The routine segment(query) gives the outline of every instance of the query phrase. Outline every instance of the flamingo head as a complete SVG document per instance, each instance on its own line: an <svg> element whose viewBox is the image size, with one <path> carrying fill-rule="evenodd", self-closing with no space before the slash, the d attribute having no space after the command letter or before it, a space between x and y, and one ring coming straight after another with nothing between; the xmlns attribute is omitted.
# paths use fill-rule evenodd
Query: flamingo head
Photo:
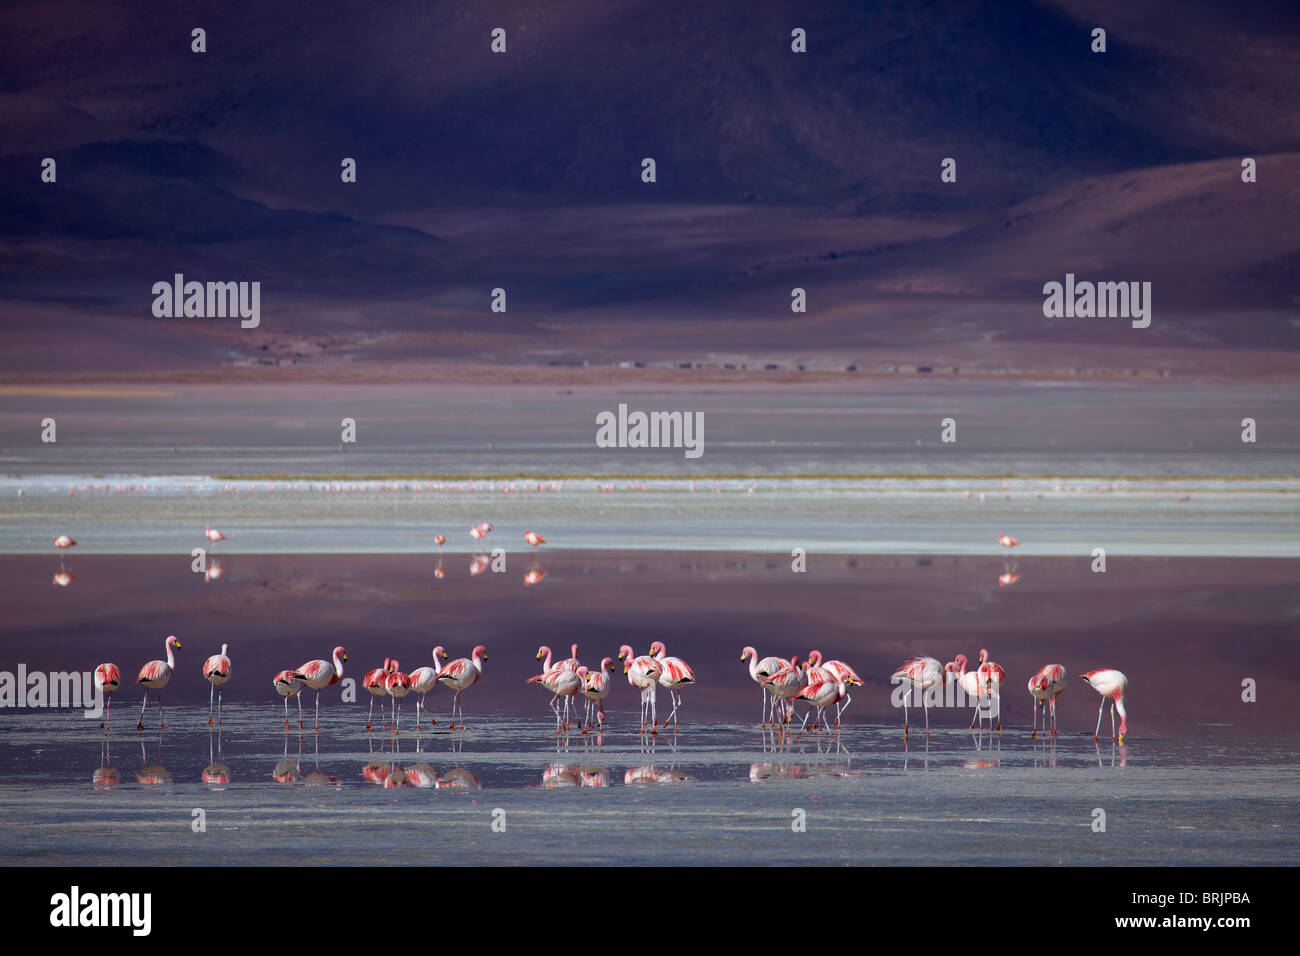
<svg viewBox="0 0 1300 956"><path fill-rule="evenodd" d="M631 661L635 655L633 649L628 645L622 645L619 654L619 660L624 660Z"/></svg>
<svg viewBox="0 0 1300 956"><path fill-rule="evenodd" d="M602 658L601 667L601 671L603 672L609 669L613 663L613 659L609 657Z"/></svg>
<svg viewBox="0 0 1300 956"><path fill-rule="evenodd" d="M436 664L440 655L444 660L448 656L443 646L439 645L433 649L432 654L433 659Z"/></svg>
<svg viewBox="0 0 1300 956"><path fill-rule="evenodd" d="M477 645L474 649L471 656L474 657L476 656L486 660L488 657L485 646L481 645Z"/></svg>
<svg viewBox="0 0 1300 956"><path fill-rule="evenodd" d="M538 648L536 659L539 660L545 655L551 655L551 650L547 645L543 645Z"/></svg>
<svg viewBox="0 0 1300 956"><path fill-rule="evenodd" d="M338 646L333 650L333 655L337 657L342 661L346 662L348 660L348 656L343 646ZM393 661L394 670L396 668L397 661Z"/></svg>
<svg viewBox="0 0 1300 956"><path fill-rule="evenodd" d="M756 660L757 656L756 650L753 647L747 646L742 649L741 662L743 662L748 659L752 658Z"/></svg>
<svg viewBox="0 0 1300 956"><path fill-rule="evenodd" d="M807 663L812 666L820 666L823 660L823 654L818 650L811 650L807 659Z"/></svg>
<svg viewBox="0 0 1300 956"><path fill-rule="evenodd" d="M648 653L652 656L658 653L662 653L666 654L666 647L662 641L654 641L651 646Z"/></svg>
<svg viewBox="0 0 1300 956"><path fill-rule="evenodd" d="M178 649L182 647L182 642L174 635L172 635L167 638L166 644Z"/></svg>
<svg viewBox="0 0 1300 956"><path fill-rule="evenodd" d="M793 655L790 660L791 667L798 668L802 665L797 655Z"/></svg>
<svg viewBox="0 0 1300 956"><path fill-rule="evenodd" d="M989 656L987 650L982 648L979 655L979 660L981 664L987 662Z"/></svg>

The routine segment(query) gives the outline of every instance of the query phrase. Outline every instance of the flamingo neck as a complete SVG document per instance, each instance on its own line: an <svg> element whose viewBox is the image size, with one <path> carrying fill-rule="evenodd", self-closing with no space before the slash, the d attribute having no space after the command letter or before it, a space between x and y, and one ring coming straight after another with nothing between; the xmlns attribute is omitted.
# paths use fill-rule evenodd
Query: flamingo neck
<svg viewBox="0 0 1300 956"><path fill-rule="evenodd" d="M343 675L343 665L338 655L338 651L336 650L333 655L333 664L336 674L341 679Z"/></svg>
<svg viewBox="0 0 1300 956"><path fill-rule="evenodd" d="M165 644L167 664L170 669L174 669L174 664L173 647L169 639Z"/></svg>
<svg viewBox="0 0 1300 956"><path fill-rule="evenodd" d="M542 669L544 673L550 671L552 668L552 653L550 647L542 647L546 654Z"/></svg>

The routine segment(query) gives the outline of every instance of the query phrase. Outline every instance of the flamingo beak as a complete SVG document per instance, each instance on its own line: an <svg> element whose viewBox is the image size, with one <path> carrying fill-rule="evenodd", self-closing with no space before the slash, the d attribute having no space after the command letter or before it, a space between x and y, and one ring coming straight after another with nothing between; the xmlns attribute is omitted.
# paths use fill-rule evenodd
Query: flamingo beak
<svg viewBox="0 0 1300 956"><path fill-rule="evenodd" d="M346 662L348 660L348 656L345 652L341 655L341 659Z"/></svg>

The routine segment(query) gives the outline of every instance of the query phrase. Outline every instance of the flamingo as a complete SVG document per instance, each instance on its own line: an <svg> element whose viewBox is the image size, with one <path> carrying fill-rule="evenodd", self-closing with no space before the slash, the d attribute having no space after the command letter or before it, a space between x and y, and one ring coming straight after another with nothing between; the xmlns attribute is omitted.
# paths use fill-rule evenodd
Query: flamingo
<svg viewBox="0 0 1300 956"><path fill-rule="evenodd" d="M562 666L557 666L527 679L529 683L536 682L554 694L549 704L555 713L557 721L557 730L567 729L570 722L570 709L572 698L581 691L584 683L583 679L576 670L571 670ZM558 702L560 697L564 697L564 714L562 719Z"/></svg>
<svg viewBox="0 0 1300 956"><path fill-rule="evenodd" d="M202 670L204 676L212 685L210 692L210 703L209 726L213 725L212 703L212 697L219 687L228 681L231 673L231 662L228 656L228 644L223 643L220 654L210 656L204 663ZM221 716L221 697L219 692L217 696L218 723Z"/></svg>
<svg viewBox="0 0 1300 956"><path fill-rule="evenodd" d="M998 542L1001 546L1008 548L1014 548L1020 543L1014 538L1009 535L1004 533L999 535Z"/></svg>
<svg viewBox="0 0 1300 956"><path fill-rule="evenodd" d="M1050 705L1052 727L1051 736L1057 736L1056 725L1056 700L1064 690L1066 673L1064 666L1057 664L1049 664L1040 669L1029 681L1028 688L1035 700L1034 711L1034 724L1031 738L1036 738L1038 709L1041 703L1044 713L1044 732L1047 733L1047 712Z"/></svg>
<svg viewBox="0 0 1300 956"><path fill-rule="evenodd" d="M340 682L343 676L343 663L349 659L343 646L338 646L333 650L332 661L319 659L310 661L300 666L293 675L299 679L308 687L316 691L316 706L315 729L319 733L319 710L320 694L324 687Z"/></svg>
<svg viewBox="0 0 1300 956"><path fill-rule="evenodd" d="M362 685L371 695L370 709L366 728L367 732L372 729L373 707L376 697L387 696L387 690L385 682L387 675L392 672L391 659L386 657L382 668L369 671L363 676Z"/></svg>
<svg viewBox="0 0 1300 956"><path fill-rule="evenodd" d="M105 718L100 725L102 729L107 726L111 716L111 694L120 686L120 668L114 663L103 663L98 665L94 673L94 684L99 691L101 696L108 695Z"/></svg>
<svg viewBox="0 0 1300 956"><path fill-rule="evenodd" d="M535 549L541 544L546 543L544 538L539 534L525 529L524 536L525 541Z"/></svg>
<svg viewBox="0 0 1300 956"><path fill-rule="evenodd" d="M967 659L965 655L959 653L953 662L945 665L944 672L953 674L953 678L960 686L962 690L967 697L976 701L976 706L970 727L974 730L976 717L980 717L982 730L982 719L980 698L991 696L989 689L980 679L979 674L975 671L967 672Z"/></svg>
<svg viewBox="0 0 1300 956"><path fill-rule="evenodd" d="M655 707L658 678L663 669L658 662L648 656L636 657L631 647L624 644L620 649L619 660L624 661L624 672L628 678L629 684L641 691L641 728L643 732L648 720L654 720L657 726Z"/></svg>
<svg viewBox="0 0 1300 956"><path fill-rule="evenodd" d="M78 544L69 535L64 534L53 537L53 545L60 550L66 550Z"/></svg>
<svg viewBox="0 0 1300 956"><path fill-rule="evenodd" d="M837 701L836 725L852 699L848 689L854 685L862 686L863 682L851 666L840 660L823 661L821 651L815 650L809 653L809 660L821 673L817 676L845 684L845 692L842 701ZM814 674L809 672L809 683L813 682Z"/></svg>
<svg viewBox="0 0 1300 956"><path fill-rule="evenodd" d="M410 674L411 682L411 692L421 695L417 702L417 722L416 729L418 733L420 725L419 721L420 711L424 703L427 692L437 686L439 673L441 666L438 659L440 655L446 660L447 655L443 647L439 645L433 649L432 654L434 662L434 667L425 666L417 669ZM431 726L436 726L436 720L431 718Z"/></svg>
<svg viewBox="0 0 1300 956"><path fill-rule="evenodd" d="M601 660L600 670L595 673L586 675L581 693L590 701L594 703L596 710L596 723L598 728L603 728L604 716L603 701L608 695L611 688L610 669L614 659L606 657ZM588 708L589 712L585 721L588 727L591 723L590 710L592 706L589 702Z"/></svg>
<svg viewBox="0 0 1300 956"><path fill-rule="evenodd" d="M651 646L649 653L660 665L661 671L658 677L658 683L668 689L673 706L669 716L662 725L666 728L669 720L673 720L674 732L677 728L676 714L681 704L680 689L695 683L693 671L687 663L679 658L666 656L666 645L661 641L654 641Z"/></svg>
<svg viewBox="0 0 1300 956"><path fill-rule="evenodd" d="M454 660L444 666L438 674L438 681L446 686L454 688L456 692L453 701L450 729L456 730L456 714L458 709L461 715L462 729L464 729L463 707L460 706L460 698L463 691L476 683L482 675L482 662L487 659L486 648L479 644L473 650L470 658L462 658Z"/></svg>
<svg viewBox="0 0 1300 956"><path fill-rule="evenodd" d="M287 698L292 697L298 698L298 705L300 717L299 723L300 731L302 727L301 700L298 696L304 685L300 679L293 670L282 670L273 677L273 685L276 691L284 698L285 716L285 730L290 728L287 709Z"/></svg>
<svg viewBox="0 0 1300 956"><path fill-rule="evenodd" d="M926 722L925 736L929 738L930 732L928 722L928 703L925 693L943 679L943 672L940 662L932 657L919 656L910 659L891 675L891 681L896 682L907 681L910 685L903 699L905 718L904 734L906 738L909 729L907 714L908 703L915 691L920 690Z"/></svg>
<svg viewBox="0 0 1300 956"><path fill-rule="evenodd" d="M1120 671L1113 669L1097 669L1081 675L1081 678L1102 696L1097 725L1094 735L1094 742L1098 739L1102 715L1107 698L1111 699L1112 738L1122 744L1124 736L1127 732L1126 713L1124 703L1127 687L1127 677ZM1115 733L1114 716L1117 708L1121 717L1117 738Z"/></svg>
<svg viewBox="0 0 1300 956"><path fill-rule="evenodd" d="M775 723L775 699L764 686L764 680L783 668L788 667L790 662L782 658L770 657L759 659L756 651L753 647L747 646L742 649L741 663L749 659L749 671L752 680L759 684L763 697L763 709L761 726L767 726L769 701L772 705L773 715L773 723Z"/></svg>
<svg viewBox="0 0 1300 956"><path fill-rule="evenodd" d="M394 734L399 733L400 708L400 702L409 692L411 688L411 680L408 675L400 671L398 661L393 660L391 664L392 670L385 678L385 688L393 703L393 726Z"/></svg>
<svg viewBox="0 0 1300 956"><path fill-rule="evenodd" d="M1000 686L1005 680L1005 671L1001 666L990 661L987 649L980 649L980 665L977 671L980 685L987 690L987 696L997 702L997 730L1002 731L1000 719Z"/></svg>
<svg viewBox="0 0 1300 956"><path fill-rule="evenodd" d="M204 533L205 538L214 544L227 539L226 536L218 530L205 524Z"/></svg>
<svg viewBox="0 0 1300 956"><path fill-rule="evenodd" d="M140 716L137 727L140 732L145 728L142 723L148 696L149 689L155 689L159 691L158 697L161 729L165 729L165 720L161 703L161 691L169 681L175 666L173 648L179 649L183 644L173 634L165 640L166 660L154 660L141 667L136 683L143 684L146 688Z"/></svg>
<svg viewBox="0 0 1300 956"><path fill-rule="evenodd" d="M791 719L793 712L792 698L796 697L807 685L808 678L797 656L792 656L788 665L769 677L764 684L781 703L785 712L783 722L788 723Z"/></svg>
<svg viewBox="0 0 1300 956"><path fill-rule="evenodd" d="M571 658L559 662L557 666L576 671L582 666L578 658L578 643L571 644Z"/></svg>
<svg viewBox="0 0 1300 956"><path fill-rule="evenodd" d="M817 709L818 717L814 724L814 730L820 724L827 729L830 729L824 718L824 709L844 698L846 692L844 683L837 680L825 680L810 683L800 690L796 697L807 699ZM801 733L806 725L808 716L811 712L811 707L801 726Z"/></svg>
<svg viewBox="0 0 1300 956"><path fill-rule="evenodd" d="M445 536L441 534L436 534L434 539L437 546L440 550L445 543Z"/></svg>

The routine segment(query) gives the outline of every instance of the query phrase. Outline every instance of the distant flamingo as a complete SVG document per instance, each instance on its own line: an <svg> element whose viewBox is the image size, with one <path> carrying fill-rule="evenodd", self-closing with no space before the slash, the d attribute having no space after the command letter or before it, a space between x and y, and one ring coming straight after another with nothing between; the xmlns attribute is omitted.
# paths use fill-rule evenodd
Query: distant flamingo
<svg viewBox="0 0 1300 956"><path fill-rule="evenodd" d="M69 586L76 577L65 570L61 570L53 575L52 582L57 585L63 587Z"/></svg>
<svg viewBox="0 0 1300 956"><path fill-rule="evenodd" d="M161 729L165 729L165 719L161 703L161 690L167 685L173 672L175 663L172 648L182 648L181 642L173 635L167 638L165 642L166 660L154 660L141 667L136 683L145 685L146 690L137 729L143 731L144 727L142 722L147 702L149 689L155 689L159 692L158 697Z"/></svg>
<svg viewBox="0 0 1300 956"><path fill-rule="evenodd" d="M56 548L60 550L65 550L77 545L77 542L67 535L58 535L53 538L53 543Z"/></svg>
<svg viewBox="0 0 1300 956"><path fill-rule="evenodd" d="M650 720L654 720L657 726L655 709L658 678L663 669L652 657L646 656L636 657L631 647L624 644L620 649L619 659L624 661L624 672L628 678L629 684L641 691L641 727L642 733Z"/></svg>
<svg viewBox="0 0 1300 956"><path fill-rule="evenodd" d="M1004 547L1011 548L1018 546L1019 542L1014 538L1004 533L998 536L998 543Z"/></svg>
<svg viewBox="0 0 1300 956"><path fill-rule="evenodd" d="M221 541L226 540L226 536L218 530L208 525L205 525L204 532L204 536L211 542L215 544Z"/></svg>
<svg viewBox="0 0 1300 956"><path fill-rule="evenodd" d="M231 673L231 662L228 656L228 644L223 643L220 654L210 656L205 662L202 669L203 675L211 684L210 693L210 702L209 725L213 725L212 703L212 697L219 687L228 681ZM219 693L217 695L218 723L221 716L221 697Z"/></svg>
<svg viewBox="0 0 1300 956"><path fill-rule="evenodd" d="M926 692L941 682L943 675L943 670L939 661L931 657L919 656L909 660L890 676L894 683L905 681L911 684L903 698L905 717L904 733L906 737L909 731L907 712L908 703L915 691L920 690L925 715L926 725L925 735L928 739L930 732L928 722L928 703Z"/></svg>
<svg viewBox="0 0 1300 956"><path fill-rule="evenodd" d="M538 567L533 567L528 570L524 577L524 584L527 587L540 583L544 578L548 572Z"/></svg>
<svg viewBox="0 0 1300 956"><path fill-rule="evenodd" d="M385 677L385 687L389 696L393 702L393 709L392 726L395 735L400 732L400 702L410 691L412 682L408 675L400 671L398 661L392 660L392 671Z"/></svg>
<svg viewBox="0 0 1300 956"><path fill-rule="evenodd" d="M1124 703L1127 687L1127 677L1120 671L1113 669L1097 669L1081 675L1081 678L1102 696L1097 725L1094 735L1094 742L1098 739L1102 715L1107 698L1111 699L1112 738L1122 744L1124 736L1127 732L1126 713ZM1114 716L1117 708L1121 718L1117 737L1115 731Z"/></svg>
<svg viewBox="0 0 1300 956"><path fill-rule="evenodd" d="M541 544L546 543L544 538L539 534L525 529L524 536L525 541L535 549Z"/></svg>
<svg viewBox="0 0 1300 956"><path fill-rule="evenodd" d="M1051 736L1057 736L1056 721L1056 700L1064 690L1066 673L1064 666L1057 664L1049 664L1040 669L1029 681L1028 688L1035 700L1033 731L1030 736L1036 739L1038 708L1042 705L1044 716L1044 732L1047 733L1048 708L1050 703L1051 721Z"/></svg>
<svg viewBox="0 0 1300 956"><path fill-rule="evenodd" d="M775 698L764 685L764 681L780 670L791 665L788 660L776 657L768 657L760 660L755 649L749 645L742 649L741 663L748 660L751 679L758 683L763 697L763 708L761 726L767 726L769 705L772 711L772 723L775 723Z"/></svg>
<svg viewBox="0 0 1300 956"><path fill-rule="evenodd" d="M362 681L362 687L371 693L370 707L366 729L368 731L372 730L373 710L374 702L377 697L387 696L386 679L388 674L392 672L391 659L386 657L383 667L379 669L373 669L364 675Z"/></svg>
<svg viewBox="0 0 1300 956"><path fill-rule="evenodd" d="M681 704L680 689L695 683L693 671L683 659L666 656L666 647L662 641L654 641L651 646L649 653L662 668L658 678L658 683L669 691L673 707L663 726L666 728L669 720L673 721L674 733L677 728L676 714Z"/></svg>
<svg viewBox="0 0 1300 956"><path fill-rule="evenodd" d="M441 534L435 534L435 543L440 550L445 543L445 536Z"/></svg>
<svg viewBox="0 0 1300 956"><path fill-rule="evenodd" d="M456 712L460 712L462 729L464 729L463 707L460 702L462 692L475 684L482 675L483 661L487 659L486 648L480 644L473 649L470 659L462 658L451 661L440 670L437 681L456 690L453 702L450 729L456 730Z"/></svg>
<svg viewBox="0 0 1300 956"><path fill-rule="evenodd" d="M343 676L343 664L348 658L344 647L339 646L333 649L332 661L319 659L310 661L299 667L294 675L310 688L316 691L316 701L315 730L319 733L319 712L320 694L324 687L340 682Z"/></svg>
<svg viewBox="0 0 1300 956"><path fill-rule="evenodd" d="M299 723L300 731L302 727L301 701L299 694L304 685L292 670L282 670L276 674L273 680L273 685L276 691L284 698L285 716L285 730L290 729L287 708L287 698L292 697L298 698L298 705L300 718Z"/></svg>
<svg viewBox="0 0 1300 956"><path fill-rule="evenodd" d="M119 667L112 663L101 663L94 672L94 684L102 696L107 696L105 719L100 723L101 728L107 727L111 716L111 693L119 688L121 676Z"/></svg>
<svg viewBox="0 0 1300 956"><path fill-rule="evenodd" d="M416 731L420 730L420 712L423 706L427 692L437 686L439 673L442 666L439 661L439 656L446 660L447 655L443 647L439 645L433 649L432 654L434 662L434 667L425 666L417 669L410 674L411 682L411 692L421 695L417 701L417 718ZM431 718L431 726L436 726L436 720Z"/></svg>

